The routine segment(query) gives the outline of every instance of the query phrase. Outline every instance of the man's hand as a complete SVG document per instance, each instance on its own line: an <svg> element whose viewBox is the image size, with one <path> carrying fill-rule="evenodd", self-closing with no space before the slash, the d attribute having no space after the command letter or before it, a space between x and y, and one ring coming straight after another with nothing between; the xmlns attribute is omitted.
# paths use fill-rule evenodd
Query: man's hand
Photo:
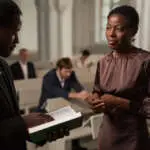
<svg viewBox="0 0 150 150"><path fill-rule="evenodd" d="M49 122L53 120L54 120L51 116L41 113L30 113L29 115L23 116L23 118L27 126L27 128L28 128L39 125L44 123Z"/></svg>
<svg viewBox="0 0 150 150"><path fill-rule="evenodd" d="M95 93L96 94L91 94L87 99L87 101L91 108L95 113L99 113L104 112L105 108L105 104L103 100L100 99L99 95Z"/></svg>
<svg viewBox="0 0 150 150"><path fill-rule="evenodd" d="M44 123L49 122L54 120L51 116L41 113L31 113L31 114L24 116L23 117L23 118L27 125L27 129L28 128L39 125ZM69 129L67 128L62 128L55 130L48 133L47 134L47 139L44 140L37 143L36 142L37 146L42 146L48 141L50 142L60 138L64 138L62 137L70 135L69 134Z"/></svg>
<svg viewBox="0 0 150 150"><path fill-rule="evenodd" d="M96 100L88 101L88 102L90 105L92 110L96 113L100 113L104 112L105 108L105 104L104 101L103 101L100 99L94 99Z"/></svg>
<svg viewBox="0 0 150 150"><path fill-rule="evenodd" d="M100 99L100 98L98 93L90 93L87 99L85 100L90 101L92 101L96 99Z"/></svg>
<svg viewBox="0 0 150 150"><path fill-rule="evenodd" d="M78 93L77 94L77 98L82 100L86 100L89 96L89 93L86 91L82 91Z"/></svg>

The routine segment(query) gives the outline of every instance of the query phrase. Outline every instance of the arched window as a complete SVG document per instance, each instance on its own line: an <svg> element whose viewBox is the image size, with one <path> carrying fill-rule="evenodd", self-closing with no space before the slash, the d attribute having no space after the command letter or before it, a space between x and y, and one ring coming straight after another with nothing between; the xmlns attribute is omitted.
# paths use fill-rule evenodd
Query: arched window
<svg viewBox="0 0 150 150"><path fill-rule="evenodd" d="M101 16L101 18L100 22L101 20L100 27L100 38L102 42L105 42L106 38L105 37L105 31L107 20L107 16L110 10L115 7L119 5L126 4L130 3L129 2L129 0L101 0L101 14L100 12Z"/></svg>

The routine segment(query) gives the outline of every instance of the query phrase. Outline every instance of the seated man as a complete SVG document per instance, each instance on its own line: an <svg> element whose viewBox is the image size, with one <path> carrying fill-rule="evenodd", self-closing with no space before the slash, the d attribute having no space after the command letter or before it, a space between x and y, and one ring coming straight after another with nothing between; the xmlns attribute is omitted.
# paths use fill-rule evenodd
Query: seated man
<svg viewBox="0 0 150 150"><path fill-rule="evenodd" d="M12 64L10 67L13 75L13 79L15 80L26 79L32 78L36 78L36 73L35 68L33 63L28 61L28 50L24 48L22 48L19 53L19 56L20 60Z"/></svg>
<svg viewBox="0 0 150 150"><path fill-rule="evenodd" d="M83 87L79 82L77 79L74 71L72 71L72 63L70 59L68 58L60 58L62 59L58 60L56 69L53 69L51 70L44 76L43 83L42 91L39 104L38 106L38 110L40 111L44 110L44 107L46 103L46 100L50 98L54 98L61 97L67 99L79 99L84 100L88 97L89 93L85 91ZM72 91L70 90L74 90L74 92Z"/></svg>
<svg viewBox="0 0 150 150"><path fill-rule="evenodd" d="M50 71L44 76L43 83L42 91L40 100L38 108L38 111L43 111L45 107L46 101L47 99L51 98L62 97L66 99L72 98L77 99L85 100L89 95L84 89L77 79L74 71L72 71L72 63L70 59L68 58L63 58L59 60L58 60L56 69L54 69ZM73 150L86 150L86 149L79 146L78 140L74 140L73 143ZM71 91L73 88L74 92Z"/></svg>

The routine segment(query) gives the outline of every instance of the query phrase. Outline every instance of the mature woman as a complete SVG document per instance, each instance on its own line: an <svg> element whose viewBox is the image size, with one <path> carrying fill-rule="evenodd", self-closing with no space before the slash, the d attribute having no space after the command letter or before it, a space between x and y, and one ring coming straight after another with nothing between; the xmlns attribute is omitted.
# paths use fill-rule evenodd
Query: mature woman
<svg viewBox="0 0 150 150"><path fill-rule="evenodd" d="M150 87L147 86L150 80L150 53L139 48L133 46L132 43L134 37L138 30L139 21L139 17L135 9L129 6L121 6L116 8L115 8L110 12L108 16L108 20L106 30L106 35L109 47L113 50L101 59L98 64L97 69L95 81L94 93L92 97L88 100L91 105L92 109L96 112L104 112L104 117L102 125L100 129L99 142L99 150L150 150L150 146L148 144L148 131L146 123L145 115L143 111L143 103L148 97L150 93Z"/></svg>

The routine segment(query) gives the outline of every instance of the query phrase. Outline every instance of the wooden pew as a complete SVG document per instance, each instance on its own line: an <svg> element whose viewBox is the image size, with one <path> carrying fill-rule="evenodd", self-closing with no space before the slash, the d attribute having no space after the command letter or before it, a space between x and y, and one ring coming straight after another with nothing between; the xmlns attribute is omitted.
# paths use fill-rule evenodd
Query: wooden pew
<svg viewBox="0 0 150 150"><path fill-rule="evenodd" d="M38 79L34 79L22 80L15 80L14 82L16 90L17 91L29 89L41 89L42 83L42 78L36 78Z"/></svg>

